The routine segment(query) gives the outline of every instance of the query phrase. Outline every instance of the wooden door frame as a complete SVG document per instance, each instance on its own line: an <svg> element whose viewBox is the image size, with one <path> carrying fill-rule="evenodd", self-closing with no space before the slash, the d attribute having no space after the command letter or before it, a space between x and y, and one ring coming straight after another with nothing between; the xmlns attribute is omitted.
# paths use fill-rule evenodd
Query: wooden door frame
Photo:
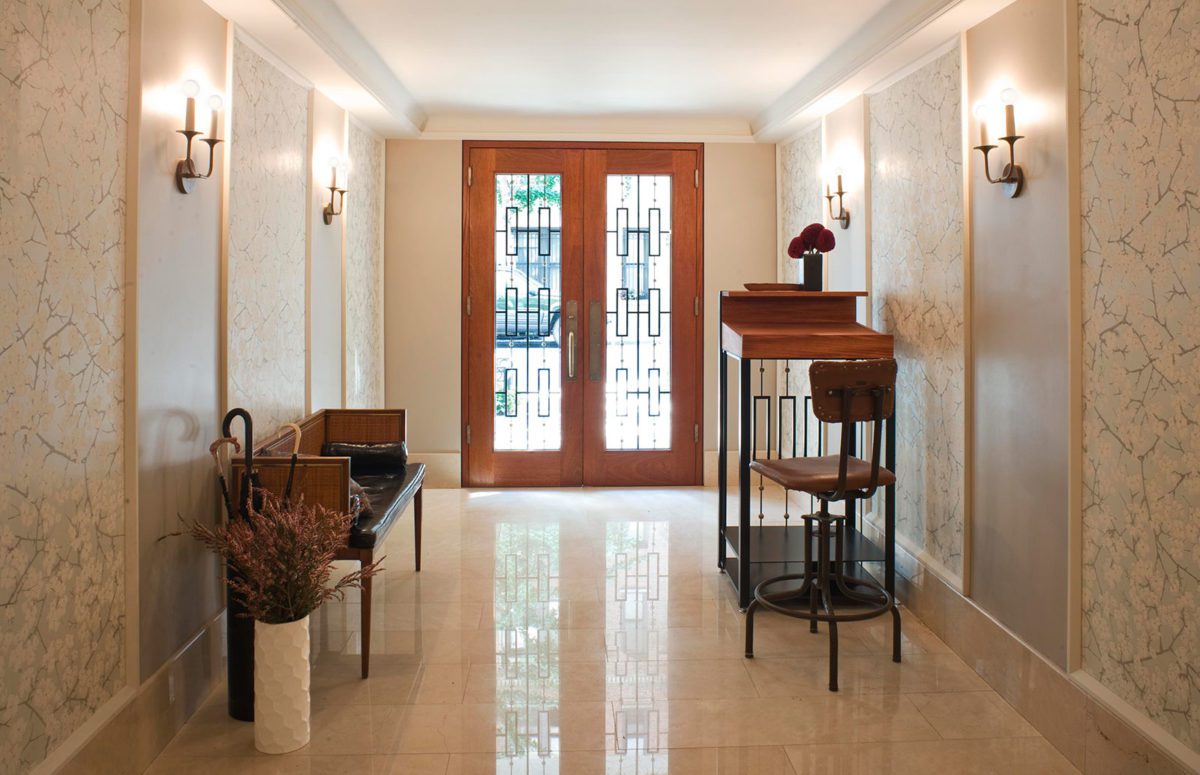
<svg viewBox="0 0 1200 775"><path fill-rule="evenodd" d="M696 318L698 350L695 385L696 424L699 438L695 445L695 472L693 485L702 485L703 478L704 431L705 427L703 393L705 348L704 343L704 214L705 167L704 160L704 143L684 142L548 141L499 140L463 140L462 145L462 160L460 174L462 205L461 215L460 344L460 474L462 487L476 486L468 477L470 446L468 442L469 398L468 387L469 383L468 356L469 336L467 301L470 285L469 236L470 188L468 179L471 153L473 149L549 149L572 150L645 150L691 151L696 153L698 175L696 201L696 280L695 297L700 300Z"/></svg>

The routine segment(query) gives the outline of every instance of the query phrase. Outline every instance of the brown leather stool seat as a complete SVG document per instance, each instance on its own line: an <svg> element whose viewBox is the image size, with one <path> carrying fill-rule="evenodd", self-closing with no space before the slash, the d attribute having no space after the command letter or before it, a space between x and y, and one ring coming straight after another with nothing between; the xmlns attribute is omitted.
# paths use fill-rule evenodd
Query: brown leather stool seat
<svg viewBox="0 0 1200 775"><path fill-rule="evenodd" d="M839 485L840 455L756 461L751 463L751 470L755 471L786 489L814 494L836 491ZM847 461L847 469L844 487L850 490L860 490L871 486L872 463L851 456ZM877 486L888 486L895 483L896 477L889 469L879 467Z"/></svg>

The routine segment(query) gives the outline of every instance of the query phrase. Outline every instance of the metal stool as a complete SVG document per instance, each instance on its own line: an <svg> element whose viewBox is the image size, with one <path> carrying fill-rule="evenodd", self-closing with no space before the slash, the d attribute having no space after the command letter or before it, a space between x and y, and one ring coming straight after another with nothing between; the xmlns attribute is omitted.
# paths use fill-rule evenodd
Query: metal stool
<svg viewBox="0 0 1200 775"><path fill-rule="evenodd" d="M819 512L804 516L804 573L777 576L764 580L754 589L754 599L747 608L745 657L753 658L754 613L759 606L793 617L811 621L810 632L818 632L818 622L828 622L830 635L829 689L838 691L838 623L870 619L891 611L893 622L893 662L900 662L901 618L892 595L874 581L846 574L844 553L846 516L829 513L829 503L872 497L878 487L894 484L896 475L880 465L883 422L892 417L895 405L896 363L894 359L814 362L809 369L813 411L820 422L842 424L840 455L755 461L750 468L787 489L808 493L820 501ZM873 422L874 430L870 462L849 456L849 442L859 422ZM869 606L839 613L834 610L832 595L835 588L846 598ZM768 587L789 581L803 581L799 589L769 592ZM818 556L815 571L810 554L814 526L817 533ZM784 604L808 598L808 610ZM836 556L831 560L831 545L836 530Z"/></svg>

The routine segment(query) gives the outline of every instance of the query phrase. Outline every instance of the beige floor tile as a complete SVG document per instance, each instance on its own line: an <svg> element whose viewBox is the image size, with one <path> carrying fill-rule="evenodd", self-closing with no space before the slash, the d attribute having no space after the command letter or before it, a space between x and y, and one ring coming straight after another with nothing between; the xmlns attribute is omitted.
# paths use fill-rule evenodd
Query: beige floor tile
<svg viewBox="0 0 1200 775"><path fill-rule="evenodd" d="M786 751L796 773L831 775L949 775L1068 775L1078 771L1052 746L1042 738L1020 738L1014 739L952 740L799 746L787 746Z"/></svg>
<svg viewBox="0 0 1200 775"><path fill-rule="evenodd" d="M390 555L372 593L371 678L361 679L361 600L356 591L312 616L312 742L293 754L270 758L253 749L253 726L227 718L223 691L215 693L164 750L151 773L473 773L754 775L881 772L1069 772L1059 755L912 614L904 612L902 664L891 663L891 618L840 626L840 693L826 691L828 638L825 626L814 636L802 621L767 613L756 618L755 660L744 660L744 621L728 579L715 568L715 494L708 489L669 490L432 491L426 495L425 571L411 569L411 532L395 531L381 552ZM517 560L497 556L498 546L511 554L526 534L558 541L552 576L510 575ZM658 573L626 574L631 536L656 556Z"/></svg>
<svg viewBox="0 0 1200 775"><path fill-rule="evenodd" d="M838 679L839 692L843 694L862 694L978 691L988 689L987 684L955 655L916 653L902 656L902 663L892 663L889 653L866 656L839 656ZM745 663L760 695L766 697L807 696L828 691L828 658L822 657L799 659L758 657Z"/></svg>
<svg viewBox="0 0 1200 775"><path fill-rule="evenodd" d="M948 739L1010 737L1037 737L1037 731L998 695L991 691L978 692L921 694L910 695L910 699L921 713L934 727L942 737Z"/></svg>

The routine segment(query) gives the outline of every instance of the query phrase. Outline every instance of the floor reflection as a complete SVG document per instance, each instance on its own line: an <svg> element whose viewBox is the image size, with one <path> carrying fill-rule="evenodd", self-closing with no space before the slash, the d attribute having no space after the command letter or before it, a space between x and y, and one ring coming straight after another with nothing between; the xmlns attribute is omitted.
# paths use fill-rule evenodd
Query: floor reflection
<svg viewBox="0 0 1200 775"><path fill-rule="evenodd" d="M496 524L495 547L496 566L493 601L496 655L496 773L544 773L551 775L559 771L557 758L552 756L560 751L559 644L560 601L558 591L560 568L560 525L529 525L502 523Z"/></svg>
<svg viewBox="0 0 1200 775"><path fill-rule="evenodd" d="M606 696L613 709L613 747L607 752L606 773L666 773L668 768L667 699L668 662L664 659L668 624L669 588L667 582L670 533L668 522L609 522L606 530L605 553L606 560L605 607L606 640L612 645L613 658L606 662Z"/></svg>

